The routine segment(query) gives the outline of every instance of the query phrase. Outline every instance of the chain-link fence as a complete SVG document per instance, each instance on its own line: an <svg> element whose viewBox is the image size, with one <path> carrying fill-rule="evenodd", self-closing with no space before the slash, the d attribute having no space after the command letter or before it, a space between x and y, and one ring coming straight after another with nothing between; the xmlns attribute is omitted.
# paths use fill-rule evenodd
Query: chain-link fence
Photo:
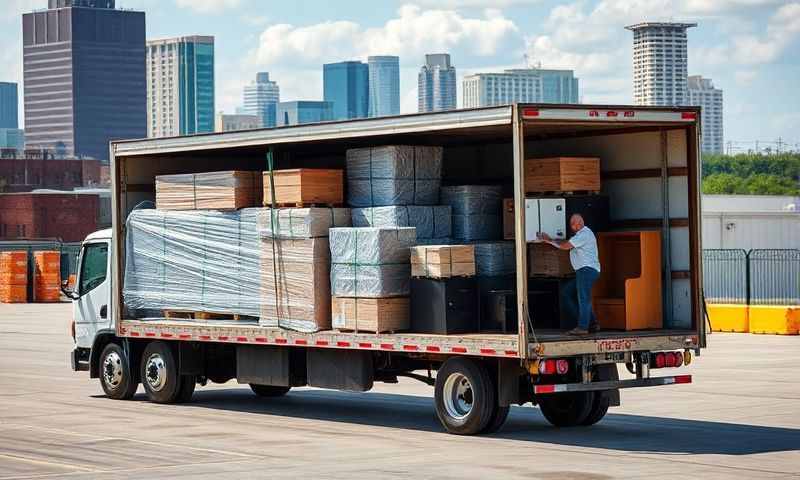
<svg viewBox="0 0 800 480"><path fill-rule="evenodd" d="M751 304L766 305L800 305L800 250L790 249L756 249L748 251L737 249L711 249L703 251L703 277L705 299L709 303Z"/></svg>

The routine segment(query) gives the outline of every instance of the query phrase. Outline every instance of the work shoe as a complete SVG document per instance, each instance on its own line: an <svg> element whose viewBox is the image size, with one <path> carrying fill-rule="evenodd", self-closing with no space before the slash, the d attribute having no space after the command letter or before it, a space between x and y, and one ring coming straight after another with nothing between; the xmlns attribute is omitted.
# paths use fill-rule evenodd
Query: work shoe
<svg viewBox="0 0 800 480"><path fill-rule="evenodd" d="M596 333L600 331L600 328L598 324L591 324L588 329L588 333L592 334Z"/></svg>
<svg viewBox="0 0 800 480"><path fill-rule="evenodd" d="M589 334L588 330L577 327L567 332L567 335L580 336L584 336Z"/></svg>

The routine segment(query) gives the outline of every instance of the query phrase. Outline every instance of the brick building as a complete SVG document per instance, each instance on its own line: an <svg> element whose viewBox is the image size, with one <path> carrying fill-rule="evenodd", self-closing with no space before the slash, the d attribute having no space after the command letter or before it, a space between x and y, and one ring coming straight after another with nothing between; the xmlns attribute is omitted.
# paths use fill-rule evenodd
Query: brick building
<svg viewBox="0 0 800 480"><path fill-rule="evenodd" d="M0 240L34 239L51 238L69 242L81 241L90 233L98 229L97 221L99 206L99 197L95 194L73 193L4 193L0 194Z"/></svg>
<svg viewBox="0 0 800 480"><path fill-rule="evenodd" d="M0 154L0 192L27 192L37 189L45 188L63 190L71 190L77 187L103 187L109 185L109 170L107 165L102 164L99 160L87 159L55 159L48 152L39 150L26 150L22 152L11 149L1 149Z"/></svg>

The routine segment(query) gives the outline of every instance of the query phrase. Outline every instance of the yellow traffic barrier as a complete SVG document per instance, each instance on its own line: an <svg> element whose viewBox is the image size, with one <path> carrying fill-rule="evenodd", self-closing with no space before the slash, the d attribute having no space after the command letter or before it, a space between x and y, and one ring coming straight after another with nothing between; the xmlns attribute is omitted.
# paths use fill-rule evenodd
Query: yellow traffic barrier
<svg viewBox="0 0 800 480"><path fill-rule="evenodd" d="M749 308L750 332L753 333L768 334L797 335L800 329L800 306L781 306L751 305Z"/></svg>
<svg viewBox="0 0 800 480"><path fill-rule="evenodd" d="M709 316L712 331L721 332L738 332L745 333L750 331L748 306L736 304L707 304L707 312Z"/></svg>

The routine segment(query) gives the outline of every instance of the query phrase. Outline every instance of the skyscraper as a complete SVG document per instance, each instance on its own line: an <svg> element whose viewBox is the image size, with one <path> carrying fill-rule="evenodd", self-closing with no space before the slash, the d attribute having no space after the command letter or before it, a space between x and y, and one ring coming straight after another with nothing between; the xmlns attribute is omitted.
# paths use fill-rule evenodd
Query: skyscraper
<svg viewBox="0 0 800 480"><path fill-rule="evenodd" d="M686 105L688 100L687 91L687 29L698 25L694 23L667 23L645 22L625 27L633 32L634 100L636 105L667 106L679 106Z"/></svg>
<svg viewBox="0 0 800 480"><path fill-rule="evenodd" d="M708 153L723 153L723 91L714 87L712 80L697 76L688 76L688 85L689 105L701 106L701 151Z"/></svg>
<svg viewBox="0 0 800 480"><path fill-rule="evenodd" d="M277 126L285 126L309 123L314 123L333 120L333 106L331 102L323 101L291 101L289 102L280 102L277 106Z"/></svg>
<svg viewBox="0 0 800 480"><path fill-rule="evenodd" d="M400 88L399 65L399 57L395 56L368 56L369 76L369 117L375 117L391 115L396 115L400 113Z"/></svg>
<svg viewBox="0 0 800 480"><path fill-rule="evenodd" d="M147 123L148 137L162 137L194 134L214 131L215 98L214 93L214 36L185 36L173 38L147 41Z"/></svg>
<svg viewBox="0 0 800 480"><path fill-rule="evenodd" d="M566 104L576 104L580 102L579 91L579 79L575 78L573 70L550 70L537 68L542 81L542 97L541 102L545 103Z"/></svg>
<svg viewBox="0 0 800 480"><path fill-rule="evenodd" d="M0 82L0 128L18 129L18 87L16 83L6 82Z"/></svg>
<svg viewBox="0 0 800 480"><path fill-rule="evenodd" d="M145 137L147 132L147 94L145 68L145 12L116 10L112 0L50 0L51 9L23 14L23 66L26 143L28 148L51 149L58 155L72 155L107 160L109 156L109 140Z"/></svg>
<svg viewBox="0 0 800 480"><path fill-rule="evenodd" d="M369 115L369 66L359 61L345 61L323 65L323 86L324 100L333 103L333 120L359 118L363 118Z"/></svg>
<svg viewBox="0 0 800 480"><path fill-rule="evenodd" d="M426 64L422 66L418 75L418 112L426 112L456 109L456 72L455 67L451 65L449 54L426 54Z"/></svg>
<svg viewBox="0 0 800 480"><path fill-rule="evenodd" d="M258 72L254 81L244 87L244 93L242 114L258 115L262 120L262 127L274 127L276 124L276 108L277 104L280 100L280 92L278 84L274 81L270 81L268 72Z"/></svg>
<svg viewBox="0 0 800 480"><path fill-rule="evenodd" d="M502 73L478 73L473 75L465 76L463 80L463 108L469 108L508 104L516 102L541 102L543 97L542 88L542 77L537 69L516 69L514 70L507 70Z"/></svg>

